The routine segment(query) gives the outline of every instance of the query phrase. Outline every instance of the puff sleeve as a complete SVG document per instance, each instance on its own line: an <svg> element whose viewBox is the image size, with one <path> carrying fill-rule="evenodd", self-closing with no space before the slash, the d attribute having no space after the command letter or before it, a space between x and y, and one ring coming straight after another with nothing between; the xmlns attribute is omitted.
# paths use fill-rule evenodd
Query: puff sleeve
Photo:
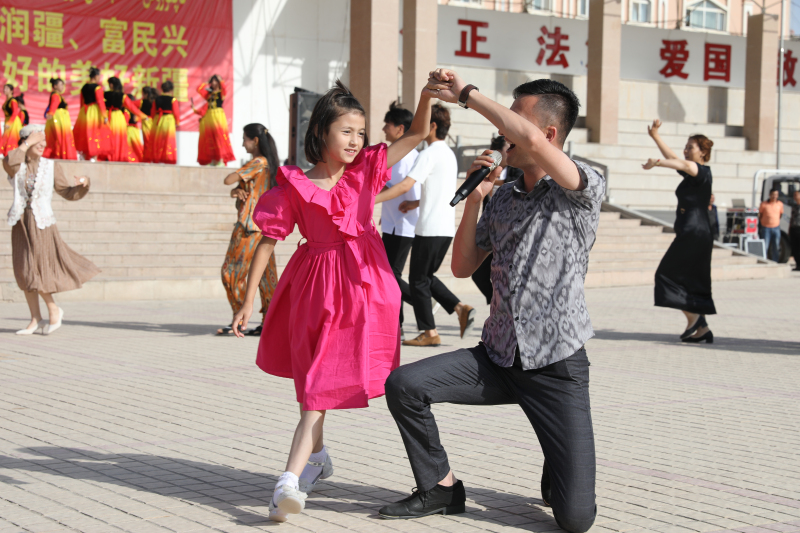
<svg viewBox="0 0 800 533"><path fill-rule="evenodd" d="M370 188L373 196L377 195L384 187L386 183L390 180L392 175L391 168L387 168L387 145L381 142L380 144L366 148L365 151L368 151L369 162L371 179Z"/></svg>
<svg viewBox="0 0 800 533"><path fill-rule="evenodd" d="M293 231L295 224L295 219L292 205L290 201L288 190L290 186L283 184L271 189L261 196L253 212L253 220L260 229L264 237L271 238L282 241Z"/></svg>

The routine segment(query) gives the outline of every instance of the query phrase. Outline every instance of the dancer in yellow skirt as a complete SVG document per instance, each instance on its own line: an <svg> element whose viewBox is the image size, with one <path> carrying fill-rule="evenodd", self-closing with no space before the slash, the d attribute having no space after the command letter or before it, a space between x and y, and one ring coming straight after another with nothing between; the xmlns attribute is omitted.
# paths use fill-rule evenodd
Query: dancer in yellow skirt
<svg viewBox="0 0 800 533"><path fill-rule="evenodd" d="M124 114L127 121L127 138L129 150L130 162L143 162L144 158L144 148L142 140L141 126L141 122L137 119L137 115L131 113L125 109ZM134 100L133 94L127 94L128 97L138 109L141 109L141 100ZM148 120L146 116L141 121Z"/></svg>
<svg viewBox="0 0 800 533"><path fill-rule="evenodd" d="M50 82L52 89L48 106L45 112L46 124L45 128L46 140L46 147L42 157L49 159L77 160L77 156L72 129L70 116L67 110L68 105L63 97L65 82L60 78L51 78Z"/></svg>
<svg viewBox="0 0 800 533"><path fill-rule="evenodd" d="M22 128L25 115L23 111L24 107L20 103L19 97L13 97L14 86L7 83L4 87L4 94L6 99L2 107L5 118L4 128L2 138L0 138L0 153L5 156L19 145L19 135Z"/></svg>
<svg viewBox="0 0 800 533"><path fill-rule="evenodd" d="M152 87L143 87L142 92L142 98L136 102L140 109L146 116L141 122L141 128L143 145L143 151L142 162L148 162L152 161L152 140L151 136L154 123L155 101L158 95L156 89Z"/></svg>
<svg viewBox="0 0 800 533"><path fill-rule="evenodd" d="M103 93L108 114L108 122L110 133L109 150L103 159L108 161L125 162L137 162L136 158L131 152L128 140L128 120L125 115L124 110L141 118L147 117L132 102L124 92L121 81L116 77L109 77L108 82L110 90Z"/></svg>
<svg viewBox="0 0 800 533"><path fill-rule="evenodd" d="M197 90L206 102L200 109L195 109L192 101L192 109L196 114L201 115L199 126L198 157L197 161L201 165L223 166L228 162L235 160L228 131L228 123L223 107L223 101L227 93L224 81L215 74L210 79L208 83L201 84Z"/></svg>
<svg viewBox="0 0 800 533"><path fill-rule="evenodd" d="M262 124L249 124L244 127L243 146L253 157L245 166L225 178L224 183L228 185L239 184L231 192L231 196L236 199L238 215L221 273L223 283L234 315L244 305L247 277L253 255L262 235L252 218L253 211L261 195L271 188L279 165L277 151L274 140ZM273 254L259 284L262 319L266 314L278 281L275 258ZM245 333L249 335L259 336L262 329L261 325ZM232 334L232 326L217 329L217 334Z"/></svg>
<svg viewBox="0 0 800 533"><path fill-rule="evenodd" d="M76 150L82 154L84 160L94 160L107 156L110 148L110 132L108 126L108 119L100 70L93 66L89 71L90 82L81 87L80 110L73 131Z"/></svg>
<svg viewBox="0 0 800 533"><path fill-rule="evenodd" d="M152 149L149 153L154 163L176 164L177 160L176 137L176 130L180 122L180 114L178 101L173 95L174 84L170 81L166 81L161 84L162 94L156 98L155 105L156 121L151 135L152 141Z"/></svg>

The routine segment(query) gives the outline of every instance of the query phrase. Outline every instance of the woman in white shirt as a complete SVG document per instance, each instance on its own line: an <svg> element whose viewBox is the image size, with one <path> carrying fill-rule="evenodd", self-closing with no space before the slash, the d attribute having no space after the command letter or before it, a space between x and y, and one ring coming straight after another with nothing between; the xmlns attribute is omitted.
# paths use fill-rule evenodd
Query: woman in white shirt
<svg viewBox="0 0 800 533"><path fill-rule="evenodd" d="M47 144L42 125L28 125L21 130L19 147L9 153L3 161L3 167L14 190L13 201L7 221L12 227L12 257L14 274L18 285L25 295L31 314L31 321L25 329L17 331L17 335L29 335L39 330L46 335L52 333L61 326L64 311L57 306L53 298L54 293L76 289L100 272L94 264L68 247L61 238L56 226L51 204L53 191L68 200L79 200L87 194L89 189L89 178L84 176L67 180L60 163L41 157ZM44 324L40 311L38 296L43 298L49 310L49 322Z"/></svg>

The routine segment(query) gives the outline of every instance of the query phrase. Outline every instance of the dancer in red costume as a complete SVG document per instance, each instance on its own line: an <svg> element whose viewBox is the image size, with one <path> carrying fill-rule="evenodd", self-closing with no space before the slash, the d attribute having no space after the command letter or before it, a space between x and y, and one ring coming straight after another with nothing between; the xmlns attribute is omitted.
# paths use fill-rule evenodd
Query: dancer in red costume
<svg viewBox="0 0 800 533"><path fill-rule="evenodd" d="M195 109L192 101L192 108L194 112L202 117L199 122L198 163L204 165L222 166L235 159L230 140L228 129L228 124L223 107L223 100L227 94L224 81L215 74L210 79L208 83L204 83L199 86L197 91L206 102L200 109Z"/></svg>
<svg viewBox="0 0 800 533"><path fill-rule="evenodd" d="M4 87L5 102L2 106L5 118L4 128L2 138L0 138L0 151L5 157L10 152L18 147L19 141L19 134L25 120L24 106L20 104L21 94L18 98L13 96L14 86L7 83Z"/></svg>
<svg viewBox="0 0 800 533"><path fill-rule="evenodd" d="M137 119L137 115L131 113L125 109L124 114L127 121L127 137L131 162L143 162L144 158L143 152L144 148L142 140L142 134L140 128L142 122L150 118L146 116L140 120ZM141 110L142 99L136 100L132 94L127 94L128 98L137 109Z"/></svg>
<svg viewBox="0 0 800 533"><path fill-rule="evenodd" d="M128 133L127 129L128 121L123 111L124 110L142 119L146 117L132 102L124 92L121 81L116 77L109 77L108 82L110 90L103 93L108 113L108 123L110 134L109 150L103 158L108 161L125 162L135 162L139 160L131 152L128 141Z"/></svg>
<svg viewBox="0 0 800 533"><path fill-rule="evenodd" d="M322 432L326 409L367 408L369 399L384 395L384 383L391 370L399 365L400 336L399 321L400 291L373 221L374 199L391 177L391 167L422 141L430 131L431 92L423 90L410 130L388 148L383 144L368 146L364 108L338 80L336 86L320 99L313 109L305 139L305 157L315 166L306 173L296 165L279 168L276 186L261 196L252 217L263 235L251 262L244 305L233 319L234 332L239 338L253 311L253 300L277 240L284 240L297 225L308 242L298 248L283 272L265 319L257 360L258 367L271 374L294 379L296 395L302 409L284 474L280 478L269 506L270 520L285 522L289 513L300 513L315 482L333 474L332 463L323 444Z"/></svg>
<svg viewBox="0 0 800 533"><path fill-rule="evenodd" d="M155 101L158 95L157 90L152 87L144 87L142 90L142 97L138 102L140 109L147 117L141 121L142 138L143 142L143 153L142 162L152 162L152 134L154 127Z"/></svg>
<svg viewBox="0 0 800 533"><path fill-rule="evenodd" d="M77 156L72 129L71 121L66 102L62 95L65 88L65 82L60 78L50 78L52 90L48 106L45 112L46 124L45 128L46 140L46 147L42 157L49 159L59 159L76 160Z"/></svg>
<svg viewBox="0 0 800 533"><path fill-rule="evenodd" d="M152 140L152 150L149 154L154 163L176 164L177 160L176 137L176 130L179 125L180 117L179 105L177 99L173 95L174 84L170 81L166 81L161 84L162 94L156 98L154 109L156 116L156 122L151 134Z"/></svg>
<svg viewBox="0 0 800 533"><path fill-rule="evenodd" d="M93 160L106 157L110 149L110 132L108 126L108 119L100 70L93 66L89 71L90 82L81 87L80 110L73 131L74 140L76 149L85 160Z"/></svg>

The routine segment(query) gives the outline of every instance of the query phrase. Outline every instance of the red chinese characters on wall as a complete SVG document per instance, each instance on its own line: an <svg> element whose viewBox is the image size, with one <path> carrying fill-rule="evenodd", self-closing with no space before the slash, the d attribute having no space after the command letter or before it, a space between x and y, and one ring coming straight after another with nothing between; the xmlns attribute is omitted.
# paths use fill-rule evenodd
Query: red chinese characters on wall
<svg viewBox="0 0 800 533"><path fill-rule="evenodd" d="M785 87L789 85L795 87L797 83L794 76L795 74L795 70L798 58L793 56L792 50L784 50L783 77L783 86Z"/></svg>
<svg viewBox="0 0 800 533"><path fill-rule="evenodd" d="M540 30L542 35L538 37L537 41L542 47L539 52L536 61L537 65L541 65L548 50L550 53L546 60L546 65L550 66L559 65L565 69L569 67L569 63L564 52L568 52L571 48L561 43L568 40L570 35L561 33L561 27L557 25L551 33L546 26L542 26Z"/></svg>
<svg viewBox="0 0 800 533"><path fill-rule="evenodd" d="M704 81L715 80L723 81L727 83L730 82L731 68L731 45L709 43L705 43L704 70Z"/></svg>
<svg viewBox="0 0 800 533"><path fill-rule="evenodd" d="M666 78L677 77L685 80L689 75L683 70L689 57L689 53L686 40L662 40L663 46L660 51L660 58L666 62L662 69L658 72Z"/></svg>
<svg viewBox="0 0 800 533"><path fill-rule="evenodd" d="M455 56L470 57L484 59L490 59L490 53L482 53L478 51L478 43L487 41L487 37L483 35L478 35L478 28L488 28L489 24L488 22L459 19L458 25L466 26L470 29L461 31L460 49L455 52Z"/></svg>

